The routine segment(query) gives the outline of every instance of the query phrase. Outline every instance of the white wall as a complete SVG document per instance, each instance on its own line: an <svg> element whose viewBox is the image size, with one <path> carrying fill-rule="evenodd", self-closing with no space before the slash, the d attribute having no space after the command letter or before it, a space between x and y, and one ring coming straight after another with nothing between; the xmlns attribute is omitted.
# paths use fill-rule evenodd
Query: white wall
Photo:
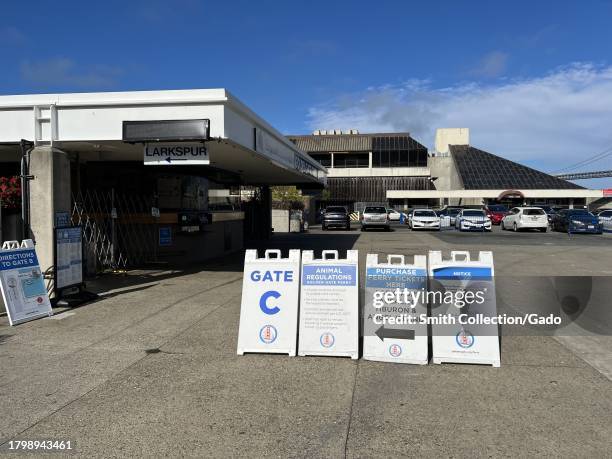
<svg viewBox="0 0 612 459"><path fill-rule="evenodd" d="M440 128L436 130L435 147L436 151L440 153L448 153L449 151L448 145L469 145L470 141L469 136L469 128Z"/></svg>

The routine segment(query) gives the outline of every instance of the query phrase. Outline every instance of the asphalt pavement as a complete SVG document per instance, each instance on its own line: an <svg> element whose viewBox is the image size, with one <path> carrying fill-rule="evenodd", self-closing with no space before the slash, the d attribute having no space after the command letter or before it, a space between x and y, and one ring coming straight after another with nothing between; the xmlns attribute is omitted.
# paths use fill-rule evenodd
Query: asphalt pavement
<svg viewBox="0 0 612 459"><path fill-rule="evenodd" d="M574 331L550 336L503 336L501 367L450 364L417 366L334 358L236 354L242 275L242 253L184 271L154 270L102 277L89 284L102 295L98 301L48 318L13 327L0 317L0 404L0 451L6 454L9 440L71 439L74 454L81 457L376 457L460 457L535 456L608 457L612 448L612 344L607 306ZM414 232L396 225L392 232L322 231L316 227L303 234L276 235L269 241L248 244L254 248L359 250L362 264L366 253L420 255L429 250L493 250L498 282L506 282L506 303L511 303L515 294L537 290L525 280L554 276L596 279L591 282L591 301L609 306L611 283L604 280L612 274L612 236L501 232L497 227L492 233Z"/></svg>

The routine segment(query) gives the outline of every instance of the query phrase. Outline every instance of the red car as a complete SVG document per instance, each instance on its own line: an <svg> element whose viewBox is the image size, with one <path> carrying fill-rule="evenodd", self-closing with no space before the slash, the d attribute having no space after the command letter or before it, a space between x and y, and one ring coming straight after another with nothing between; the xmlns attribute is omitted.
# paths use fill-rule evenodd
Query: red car
<svg viewBox="0 0 612 459"><path fill-rule="evenodd" d="M504 216L508 213L507 207L503 205L489 205L484 208L486 214L490 219L492 224L499 225Z"/></svg>

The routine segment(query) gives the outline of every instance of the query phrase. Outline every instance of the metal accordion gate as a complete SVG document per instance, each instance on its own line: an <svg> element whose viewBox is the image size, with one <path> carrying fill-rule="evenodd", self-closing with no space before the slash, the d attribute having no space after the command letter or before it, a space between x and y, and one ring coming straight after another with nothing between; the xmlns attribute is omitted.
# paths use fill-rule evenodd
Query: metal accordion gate
<svg viewBox="0 0 612 459"><path fill-rule="evenodd" d="M152 195L125 195L116 193L112 190L86 190L72 195L72 204L71 224L83 227L83 233L88 272L99 272L109 270L119 270L141 265L156 258L158 239L158 226L156 218L151 213L157 199Z"/></svg>

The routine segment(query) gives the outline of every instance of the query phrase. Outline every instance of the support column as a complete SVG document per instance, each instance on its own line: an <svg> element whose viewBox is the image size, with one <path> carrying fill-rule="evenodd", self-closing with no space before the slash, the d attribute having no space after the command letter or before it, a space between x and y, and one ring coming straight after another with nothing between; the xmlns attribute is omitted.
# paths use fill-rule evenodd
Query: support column
<svg viewBox="0 0 612 459"><path fill-rule="evenodd" d="M71 187L70 162L67 154L60 150L46 146L34 148L30 154L30 175L35 176L30 182L30 211L31 233L36 245L36 250L42 272L53 269L54 259L54 238L53 231L56 212L71 212Z"/></svg>

